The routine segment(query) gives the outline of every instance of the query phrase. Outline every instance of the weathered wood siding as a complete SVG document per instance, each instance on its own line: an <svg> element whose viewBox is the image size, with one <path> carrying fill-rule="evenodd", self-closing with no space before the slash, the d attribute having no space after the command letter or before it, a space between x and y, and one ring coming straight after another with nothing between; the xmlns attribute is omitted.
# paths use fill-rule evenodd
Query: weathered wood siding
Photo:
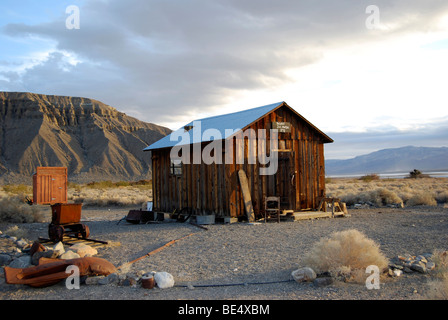
<svg viewBox="0 0 448 320"><path fill-rule="evenodd" d="M254 208L256 215L261 216L264 206L264 197L269 196L282 196L282 208L297 211L317 208L317 197L325 195L325 173L324 150L322 138L318 131L286 107L282 107L255 122L249 127L256 134L248 138L243 137L242 132L236 135L231 144L231 151L223 142L223 164L182 164L182 175L177 176L170 173L170 149L152 150L153 170L154 209L159 211L170 212L184 208L191 208L195 214L207 214L214 213L218 216L226 216L239 217L245 215L243 200L238 178L238 170L242 169L246 172ZM289 122L291 126L291 133L279 133L279 169L276 175L270 176L260 175L259 171L262 166L258 161L254 164L248 164L250 145L256 150L260 150L265 144L267 153L270 154L270 138L269 131L272 127L272 122ZM244 145L244 163L239 165L236 161L239 150L237 146L241 141ZM265 129L267 133L266 142L259 146L257 141L259 129ZM225 163L225 157L229 151L233 156L233 161L229 164ZM201 150L208 144L203 144Z"/></svg>

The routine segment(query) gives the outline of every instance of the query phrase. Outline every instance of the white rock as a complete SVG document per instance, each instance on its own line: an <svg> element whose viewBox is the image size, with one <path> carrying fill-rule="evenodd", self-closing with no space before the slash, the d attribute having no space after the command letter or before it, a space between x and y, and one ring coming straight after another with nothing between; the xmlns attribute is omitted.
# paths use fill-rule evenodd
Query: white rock
<svg viewBox="0 0 448 320"><path fill-rule="evenodd" d="M71 250L67 250L67 251L58 257L61 259L73 259L80 258L80 255L77 253Z"/></svg>
<svg viewBox="0 0 448 320"><path fill-rule="evenodd" d="M394 269L393 272L394 276L398 277L402 275L403 273L403 271L398 269Z"/></svg>
<svg viewBox="0 0 448 320"><path fill-rule="evenodd" d="M95 255L98 254L98 251L90 246L82 243L77 243L69 248L69 250L76 252L80 257L90 257Z"/></svg>
<svg viewBox="0 0 448 320"><path fill-rule="evenodd" d="M174 286L174 279L172 275L166 272L156 272L154 276L154 279L158 287L162 289L169 288Z"/></svg>
<svg viewBox="0 0 448 320"><path fill-rule="evenodd" d="M54 251L58 252L58 256L60 256L65 253L65 251L64 246L62 242L58 242L53 248Z"/></svg>
<svg viewBox="0 0 448 320"><path fill-rule="evenodd" d="M303 267L292 272L291 274L293 278L296 282L310 282L314 280L317 276L313 269L312 269L308 267Z"/></svg>

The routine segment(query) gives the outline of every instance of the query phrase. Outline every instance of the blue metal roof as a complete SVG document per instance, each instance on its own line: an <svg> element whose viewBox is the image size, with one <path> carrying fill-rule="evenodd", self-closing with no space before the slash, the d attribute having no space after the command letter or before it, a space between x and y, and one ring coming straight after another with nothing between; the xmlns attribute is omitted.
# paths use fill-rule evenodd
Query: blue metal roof
<svg viewBox="0 0 448 320"><path fill-rule="evenodd" d="M189 123L147 147L143 150L145 151L183 145L201 142L206 142L215 140L226 139L234 133L245 128L252 123L283 104L285 102L280 102L272 104L228 114L210 117L193 121ZM204 136L203 132L210 129L214 129L218 138L213 136ZM184 127L193 126L193 131L186 131ZM212 131L207 132L212 133Z"/></svg>
<svg viewBox="0 0 448 320"><path fill-rule="evenodd" d="M143 151L172 147L216 140L226 139L239 131L244 129L254 122L260 119L280 106L284 105L290 108L295 114L301 118L324 137L324 143L333 142L333 140L300 115L283 101L276 103L237 112L195 120L189 123L147 147ZM190 130L186 130L186 127L193 127ZM203 134L207 130L206 135Z"/></svg>

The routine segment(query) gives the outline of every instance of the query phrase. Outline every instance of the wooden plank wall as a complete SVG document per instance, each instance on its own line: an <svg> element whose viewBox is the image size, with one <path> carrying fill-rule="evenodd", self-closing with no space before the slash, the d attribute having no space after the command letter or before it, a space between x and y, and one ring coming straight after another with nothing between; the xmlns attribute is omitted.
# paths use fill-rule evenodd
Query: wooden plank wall
<svg viewBox="0 0 448 320"><path fill-rule="evenodd" d="M226 149L223 153L223 163L227 152L233 152L233 162L229 164L182 164L182 176L175 176L170 173L170 149L153 150L153 180L154 208L159 211L170 212L188 207L193 209L194 214L209 214L214 213L219 216L228 216L239 217L245 215L244 205L238 178L238 170L242 169L246 172L254 208L256 214L261 215L264 207L264 197L274 195L285 186L286 181L281 181L275 176L264 176L259 174L261 163L249 164L248 160L251 142L254 151L265 146L257 146L257 136L251 136L249 140L240 134L231 142L232 150ZM324 147L319 135L314 129L288 109L283 107L256 122L250 127L256 133L261 129L267 129L266 146L267 152L270 153L269 138L269 130L273 121L286 122L291 122L291 133L279 133L279 147L291 150L292 171L296 171L292 192L294 192L290 209L295 211L317 208L317 197L325 194L325 176ZM235 163L238 155L237 142L244 140L244 164Z"/></svg>

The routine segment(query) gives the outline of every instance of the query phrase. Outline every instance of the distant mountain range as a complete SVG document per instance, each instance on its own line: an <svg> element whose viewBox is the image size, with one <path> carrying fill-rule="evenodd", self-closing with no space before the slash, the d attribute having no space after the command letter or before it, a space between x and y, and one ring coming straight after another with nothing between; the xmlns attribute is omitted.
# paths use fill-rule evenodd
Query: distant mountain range
<svg viewBox="0 0 448 320"><path fill-rule="evenodd" d="M340 160L326 160L326 176L339 175L360 175L376 173L375 174L405 172L409 172L415 169L422 171L434 171L441 170L448 171L448 147L441 147L437 148L431 147L421 147L408 146L399 148L384 149L364 155L358 156L352 159Z"/></svg>
<svg viewBox="0 0 448 320"><path fill-rule="evenodd" d="M86 182L104 180L134 180L147 179L151 176L150 167L150 154L141 150L149 145L170 133L170 129L135 119L99 101L87 98L38 94L18 92L0 92L0 183L31 183L33 174L38 166L62 166L68 168L69 181L78 182Z"/></svg>

